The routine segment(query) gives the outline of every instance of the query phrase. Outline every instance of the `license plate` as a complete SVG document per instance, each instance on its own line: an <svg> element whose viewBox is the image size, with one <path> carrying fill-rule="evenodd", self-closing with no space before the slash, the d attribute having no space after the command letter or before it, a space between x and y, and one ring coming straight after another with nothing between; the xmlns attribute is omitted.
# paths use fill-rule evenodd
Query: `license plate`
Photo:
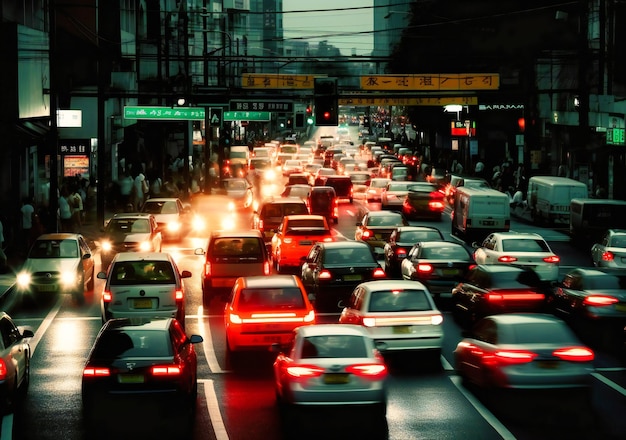
<svg viewBox="0 0 626 440"><path fill-rule="evenodd" d="M57 286L53 284L49 285L41 285L37 286L37 290L41 292L52 292L57 291Z"/></svg>
<svg viewBox="0 0 626 440"><path fill-rule="evenodd" d="M263 339L264 342L269 343L280 343L281 341L281 337L279 336L264 336Z"/></svg>
<svg viewBox="0 0 626 440"><path fill-rule="evenodd" d="M554 369L558 368L559 362L557 361L540 361L536 363L538 367L544 369Z"/></svg>
<svg viewBox="0 0 626 440"><path fill-rule="evenodd" d="M119 383L130 384L135 384L144 383L145 380L143 375L141 374L122 374L118 375L118 381Z"/></svg>
<svg viewBox="0 0 626 440"><path fill-rule="evenodd" d="M346 281L357 281L362 279L361 275L357 275L359 274L355 275L346 275L342 278Z"/></svg>
<svg viewBox="0 0 626 440"><path fill-rule="evenodd" d="M394 335L395 334L407 334L411 333L411 326L394 326L395 327L392 327Z"/></svg>
<svg viewBox="0 0 626 440"><path fill-rule="evenodd" d="M448 276L452 275L456 275L460 272L459 271L458 269L443 269L442 273L444 274L442 275L446 275Z"/></svg>
<svg viewBox="0 0 626 440"><path fill-rule="evenodd" d="M493 221L481 221L481 224L487 226L492 226L496 223Z"/></svg>
<svg viewBox="0 0 626 440"><path fill-rule="evenodd" d="M615 307L616 310L622 312L626 312L626 304L617 304Z"/></svg>
<svg viewBox="0 0 626 440"><path fill-rule="evenodd" d="M152 308L152 300L150 299L135 299L134 302L134 308L139 309L147 309Z"/></svg>
<svg viewBox="0 0 626 440"><path fill-rule="evenodd" d="M300 241L299 244L303 246L309 246L313 244L313 242L309 240L305 240L307 241Z"/></svg>
<svg viewBox="0 0 626 440"><path fill-rule="evenodd" d="M339 374L326 374L324 377L324 383L329 384L345 384L349 382L349 376L346 374L341 373Z"/></svg>

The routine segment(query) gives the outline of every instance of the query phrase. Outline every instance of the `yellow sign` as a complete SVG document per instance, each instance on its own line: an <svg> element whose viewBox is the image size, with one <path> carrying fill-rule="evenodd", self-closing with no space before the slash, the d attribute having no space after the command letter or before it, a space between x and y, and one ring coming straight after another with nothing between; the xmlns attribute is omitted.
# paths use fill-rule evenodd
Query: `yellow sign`
<svg viewBox="0 0 626 440"><path fill-rule="evenodd" d="M320 75L301 75L279 74L242 74L242 88L265 89L314 89L314 77L320 77Z"/></svg>
<svg viewBox="0 0 626 440"><path fill-rule="evenodd" d="M374 75L361 77L361 90L378 90L429 91L434 92L464 90L462 91L479 90L497 90L499 87L499 74L493 74L489 73L481 74L418 74L396 75Z"/></svg>
<svg viewBox="0 0 626 440"><path fill-rule="evenodd" d="M476 96L424 97L375 97L375 96L364 98L361 97L355 98L344 97L339 97L338 104L341 105L366 106L443 106L451 104L466 105L478 105L478 100Z"/></svg>

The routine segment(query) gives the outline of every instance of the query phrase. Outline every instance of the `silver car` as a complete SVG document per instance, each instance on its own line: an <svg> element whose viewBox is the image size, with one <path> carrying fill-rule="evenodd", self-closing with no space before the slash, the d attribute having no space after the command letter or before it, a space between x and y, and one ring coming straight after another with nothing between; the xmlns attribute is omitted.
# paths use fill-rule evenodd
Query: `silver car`
<svg viewBox="0 0 626 440"><path fill-rule="evenodd" d="M591 254L593 265L597 267L618 268L626 268L626 229L609 229L598 243L594 243L591 249Z"/></svg>

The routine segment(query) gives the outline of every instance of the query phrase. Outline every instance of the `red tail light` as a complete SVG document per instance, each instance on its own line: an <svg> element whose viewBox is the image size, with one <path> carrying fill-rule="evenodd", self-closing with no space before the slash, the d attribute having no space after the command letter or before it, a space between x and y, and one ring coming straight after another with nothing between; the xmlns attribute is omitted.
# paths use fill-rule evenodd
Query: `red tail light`
<svg viewBox="0 0 626 440"><path fill-rule="evenodd" d="M373 277L376 278L385 278L386 276L386 275L385 271L381 268L376 268L373 272Z"/></svg>
<svg viewBox="0 0 626 440"><path fill-rule="evenodd" d="M6 380L7 374L7 368L6 364L4 360L0 358L0 380Z"/></svg>
<svg viewBox="0 0 626 440"><path fill-rule="evenodd" d="M169 377L174 376L179 376L182 372L182 368L177 365L172 365L158 366L152 366L151 371L152 375L161 377L165 376Z"/></svg>
<svg viewBox="0 0 626 440"><path fill-rule="evenodd" d="M613 253L609 251L604 251L601 257L602 261L613 261L614 259L614 255Z"/></svg>
<svg viewBox="0 0 626 440"><path fill-rule="evenodd" d="M327 270L323 270L319 273L318 277L319 279L323 279L325 280L330 279L332 278L332 274Z"/></svg>
<svg viewBox="0 0 626 440"><path fill-rule="evenodd" d="M258 224L258 228L261 230L263 230L264 226L264 224L263 220L259 220Z"/></svg>
<svg viewBox="0 0 626 440"><path fill-rule="evenodd" d="M533 361L538 355L532 352L523 350L499 350L494 353L493 358L495 362L501 365L508 365L528 363Z"/></svg>
<svg viewBox="0 0 626 440"><path fill-rule="evenodd" d="M212 276L212 272L211 263L207 261L204 266L204 275L205 277L209 277Z"/></svg>
<svg viewBox="0 0 626 440"><path fill-rule="evenodd" d="M270 263L267 261L264 262L263 271L264 275L269 275L270 273Z"/></svg>
<svg viewBox="0 0 626 440"><path fill-rule="evenodd" d="M442 201L430 201L428 204L430 210L433 211L442 211L445 209L445 205L444 204Z"/></svg>
<svg viewBox="0 0 626 440"><path fill-rule="evenodd" d="M594 352L586 347L565 347L567 348L560 349L553 352L553 355L561 359L566 361L577 362L589 362L594 360Z"/></svg>
<svg viewBox="0 0 626 440"><path fill-rule="evenodd" d="M403 248L397 248L395 253L396 253L397 258L406 258L407 253L405 249Z"/></svg>
<svg viewBox="0 0 626 440"><path fill-rule="evenodd" d="M177 289L175 292L175 300L178 301L182 301L184 298L184 293L182 289Z"/></svg>
<svg viewBox="0 0 626 440"><path fill-rule="evenodd" d="M367 239L373 236L372 232L369 230L364 230L362 234L362 237L365 239Z"/></svg>
<svg viewBox="0 0 626 440"><path fill-rule="evenodd" d="M359 364L355 365L347 366L346 371L357 376L366 378L377 379L381 379L387 375L387 367L383 364Z"/></svg>
<svg viewBox="0 0 626 440"><path fill-rule="evenodd" d="M293 378L306 379L311 378L318 377L324 374L324 369L320 367L312 365L292 365L285 368L285 373Z"/></svg>
<svg viewBox="0 0 626 440"><path fill-rule="evenodd" d="M543 258L543 261L547 263L551 263L555 264L559 263L560 259L558 256L554 255L551 256Z"/></svg>
<svg viewBox="0 0 626 440"><path fill-rule="evenodd" d="M592 306L596 307L607 306L615 304L619 302L618 298L606 295L592 295L585 298L583 302L583 306Z"/></svg>
<svg viewBox="0 0 626 440"><path fill-rule="evenodd" d="M102 298L104 303L108 303L111 302L112 298L111 292L110 291L104 290L102 294Z"/></svg>
<svg viewBox="0 0 626 440"><path fill-rule="evenodd" d="M512 256L502 256L498 258L498 262L505 263L509 263L517 261L517 258Z"/></svg>
<svg viewBox="0 0 626 440"><path fill-rule="evenodd" d="M106 377L110 376L110 369L106 367L85 367L83 371L83 376L86 377Z"/></svg>
<svg viewBox="0 0 626 440"><path fill-rule="evenodd" d="M499 292L490 292L485 295L486 300L489 302L521 301L542 301L545 299L545 295L540 293L530 291L526 292L505 292L501 291Z"/></svg>

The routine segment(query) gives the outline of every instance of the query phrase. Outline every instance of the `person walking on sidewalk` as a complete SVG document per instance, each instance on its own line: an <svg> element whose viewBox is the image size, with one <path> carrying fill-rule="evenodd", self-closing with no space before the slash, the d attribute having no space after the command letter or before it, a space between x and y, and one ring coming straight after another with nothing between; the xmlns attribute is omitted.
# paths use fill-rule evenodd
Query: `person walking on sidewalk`
<svg viewBox="0 0 626 440"><path fill-rule="evenodd" d="M67 188L64 187L61 189L61 193L58 200L59 211L60 228L60 232L72 232L72 209L68 200L68 196L69 196Z"/></svg>
<svg viewBox="0 0 626 440"><path fill-rule="evenodd" d="M21 220L22 242L24 246L22 250L22 254L26 255L33 241L33 230L32 232L33 224L33 220L35 209L30 199L27 196L23 201L22 205L20 209L21 215Z"/></svg>

